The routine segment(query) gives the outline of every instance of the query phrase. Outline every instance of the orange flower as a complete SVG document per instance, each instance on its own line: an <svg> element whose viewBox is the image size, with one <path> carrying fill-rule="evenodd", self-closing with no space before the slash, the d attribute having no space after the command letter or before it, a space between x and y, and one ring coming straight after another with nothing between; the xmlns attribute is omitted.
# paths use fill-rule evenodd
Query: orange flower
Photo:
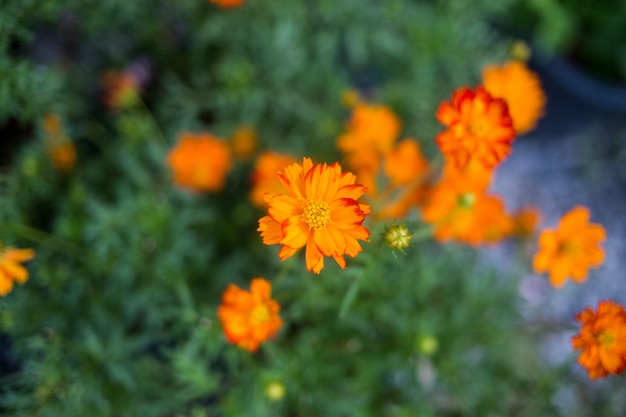
<svg viewBox="0 0 626 417"><path fill-rule="evenodd" d="M170 152L167 158L168 164L173 172L173 181L179 185L195 191L215 192L222 190L225 184L226 176L231 167L230 151L228 145L223 141L209 133L203 133L195 134L186 132L181 134L177 144Z"/></svg>
<svg viewBox="0 0 626 417"><path fill-rule="evenodd" d="M287 190L280 179L278 173L288 166L296 162L292 156L279 154L272 151L264 151L258 158L251 176L252 188L250 195L251 202L256 206L262 208L266 206L264 197L266 193L275 194L279 193L284 194Z"/></svg>
<svg viewBox="0 0 626 417"><path fill-rule="evenodd" d="M208 0L211 2L216 4L222 8L230 8L237 7L243 4L245 0Z"/></svg>
<svg viewBox="0 0 626 417"><path fill-rule="evenodd" d="M576 320L582 324L579 334L575 335L571 340L572 345L575 350L582 350L578 358L578 363L587 370L590 379L602 378L612 374L622 373L626 367L626 312L621 304L608 301L599 301L596 312L588 307L576 316Z"/></svg>
<svg viewBox="0 0 626 417"><path fill-rule="evenodd" d="M0 242L0 296L4 296L11 292L15 281L23 285L28 279L28 271L20 264L32 259L35 255L34 249L17 249L9 247L2 250L2 245Z"/></svg>
<svg viewBox="0 0 626 417"><path fill-rule="evenodd" d="M271 284L263 278L258 277L252 280L249 292L233 284L229 285L222 296L222 303L218 309L218 315L228 341L244 349L254 352L258 349L259 344L275 336L283 323L278 314L280 310L279 304L271 298Z"/></svg>
<svg viewBox="0 0 626 417"><path fill-rule="evenodd" d="M556 230L550 229L544 230L539 237L539 251L533 258L533 270L538 273L549 272L549 280L554 287L561 287L569 276L578 283L585 282L589 268L601 265L604 260L604 250L600 245L607 235L601 224L589 224L590 214L586 207L577 206L562 217Z"/></svg>
<svg viewBox="0 0 626 417"><path fill-rule="evenodd" d="M403 186L412 184L426 174L429 166L428 161L424 158L419 145L415 140L405 139L398 143L389 153L385 155L384 166L384 172L389 179L392 186Z"/></svg>
<svg viewBox="0 0 626 417"><path fill-rule="evenodd" d="M444 155L453 159L458 166L462 168L471 160L476 160L488 168L493 168L506 158L511 150L511 144L515 138L515 131L512 126L512 120L508 112L505 100L493 98L483 87L478 87L475 92L465 86L453 92L451 103L443 101L437 112L437 119L449 129L438 134L435 140Z"/></svg>
<svg viewBox="0 0 626 417"><path fill-rule="evenodd" d="M487 195L481 184L457 178L444 178L433 187L422 210L422 216L424 221L435 226L434 237L439 241L455 240L474 245L496 242L508 236L512 230L512 221L504 209L504 205L500 199L494 196Z"/></svg>
<svg viewBox="0 0 626 417"><path fill-rule="evenodd" d="M42 120L42 127L45 134L46 148L49 157L54 166L59 170L67 172L72 170L76 162L76 149L74 144L67 136L64 131L61 119L57 114L49 114Z"/></svg>
<svg viewBox="0 0 626 417"><path fill-rule="evenodd" d="M119 72L111 70L105 73L102 77L101 82L104 92L103 102L106 106L113 110L119 110L133 106L138 101L139 97L140 82L137 76L133 73L129 71Z"/></svg>
<svg viewBox="0 0 626 417"><path fill-rule="evenodd" d="M379 169L382 157L390 152L399 133L401 128L400 122L396 115L387 107L362 103L356 103L353 109L352 116L348 124L348 130L337 139L337 146L346 156L346 162L352 169L356 171L360 181L364 179L368 184L368 193L375 194L376 183L373 179L376 175Z"/></svg>
<svg viewBox="0 0 626 417"><path fill-rule="evenodd" d="M546 98L538 76L528 68L522 61L510 61L501 66L489 66L483 69L483 83L488 92L494 97L504 99L508 105L509 112L512 118L515 131L520 135L526 133L534 128L538 120L544 113Z"/></svg>
<svg viewBox="0 0 626 417"><path fill-rule="evenodd" d="M241 126L236 129L231 138L231 143L233 154L238 158L242 160L248 160L254 153L256 149L258 140L256 132L254 129L248 126Z"/></svg>
<svg viewBox="0 0 626 417"><path fill-rule="evenodd" d="M279 176L287 190L287 194L270 194L266 196L269 215L259 219L259 229L265 245L279 244L283 245L279 253L281 260L286 260L306 245L306 269L318 274L324 266L324 256L332 256L342 269L346 266L344 254L353 257L363 250L357 240L369 241L369 232L362 224L365 217L370 211L370 206L358 203L357 199L365 193L365 187L355 183L356 177L351 173L343 171L338 163L313 165L311 158L304 158L302 165L295 163L285 169Z"/></svg>

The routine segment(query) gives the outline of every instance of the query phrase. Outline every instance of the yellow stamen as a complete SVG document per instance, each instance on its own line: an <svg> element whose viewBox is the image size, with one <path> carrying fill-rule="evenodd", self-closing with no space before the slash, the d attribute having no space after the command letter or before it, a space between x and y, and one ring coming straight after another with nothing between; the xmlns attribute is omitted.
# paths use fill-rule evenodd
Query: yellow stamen
<svg viewBox="0 0 626 417"><path fill-rule="evenodd" d="M609 347L614 343L615 339L613 332L605 331L600 333L595 337L601 346L605 347Z"/></svg>
<svg viewBox="0 0 626 417"><path fill-rule="evenodd" d="M307 200L302 216L302 217L309 227L316 230L325 227L331 220L330 215L330 211L328 203L323 201L313 200Z"/></svg>
<svg viewBox="0 0 626 417"><path fill-rule="evenodd" d="M270 312L268 308L265 304L260 304L254 308L250 314L250 319L253 324L258 324L266 322L270 319Z"/></svg>

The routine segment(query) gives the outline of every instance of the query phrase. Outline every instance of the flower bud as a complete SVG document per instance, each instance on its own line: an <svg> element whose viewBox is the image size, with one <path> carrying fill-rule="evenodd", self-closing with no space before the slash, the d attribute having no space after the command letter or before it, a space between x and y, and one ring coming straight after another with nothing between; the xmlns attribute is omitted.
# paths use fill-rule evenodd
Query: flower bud
<svg viewBox="0 0 626 417"><path fill-rule="evenodd" d="M386 243L390 248L400 250L406 249L410 244L411 238L412 236L409 232L408 228L403 225L395 225L386 230L385 239Z"/></svg>

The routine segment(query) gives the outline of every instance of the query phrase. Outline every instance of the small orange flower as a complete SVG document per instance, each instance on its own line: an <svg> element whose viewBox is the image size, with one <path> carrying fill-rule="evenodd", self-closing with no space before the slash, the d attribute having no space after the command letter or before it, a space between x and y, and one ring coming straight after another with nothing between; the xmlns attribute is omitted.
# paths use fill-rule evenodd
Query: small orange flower
<svg viewBox="0 0 626 417"><path fill-rule="evenodd" d="M403 186L411 184L418 180L427 173L429 166L428 162L422 153L419 145L416 141L409 139L405 139L396 144L385 156L384 163L384 173L389 179L392 186Z"/></svg>
<svg viewBox="0 0 626 417"><path fill-rule="evenodd" d="M505 211L503 202L496 196L487 195L481 183L474 183L457 178L443 178L432 189L422 210L422 216L424 221L435 226L434 236L436 240L441 241L455 240L472 245L477 245L496 242L508 236L512 230L512 221Z"/></svg>
<svg viewBox="0 0 626 417"><path fill-rule="evenodd" d="M521 237L527 237L532 235L535 231L539 223L540 217L540 212L534 207L527 207L522 209L515 213L513 217L514 221L514 233Z"/></svg>
<svg viewBox="0 0 626 417"><path fill-rule="evenodd" d="M111 70L102 75L101 84L104 89L104 94L103 101L106 106L113 110L119 110L131 107L137 102L139 98L140 80L134 73L129 71L119 72Z"/></svg>
<svg viewBox="0 0 626 417"><path fill-rule="evenodd" d="M606 232L602 225L589 223L590 215L589 210L585 207L577 206L562 217L556 230L552 229L544 230L539 237L539 251L533 258L533 270L538 273L549 272L549 280L554 287L561 287L569 276L577 283L585 282L589 268L601 265L604 260L604 251L600 244L606 238Z"/></svg>
<svg viewBox="0 0 626 417"><path fill-rule="evenodd" d="M247 160L252 157L257 147L258 139L256 131L252 128L248 126L241 126L236 129L231 138L231 144L234 156L242 160Z"/></svg>
<svg viewBox="0 0 626 417"><path fill-rule="evenodd" d="M195 134L186 132L181 134L177 144L170 152L167 158L167 162L173 173L173 181L179 185L195 191L216 192L224 188L227 174L231 167L230 149L225 142L209 133L203 133Z"/></svg>
<svg viewBox="0 0 626 417"><path fill-rule="evenodd" d="M357 103L354 107L347 131L337 139L337 146L346 156L346 161L349 167L357 172L360 181L364 178L370 179L375 177L380 167L382 157L390 152L399 133L401 128L400 122L396 115L388 108L384 106L361 103ZM375 194L375 181L368 181L368 193Z"/></svg>
<svg viewBox="0 0 626 417"><path fill-rule="evenodd" d="M244 0L208 0L211 2L215 4L216 4L222 8L231 8L241 6L244 2Z"/></svg>
<svg viewBox="0 0 626 417"><path fill-rule="evenodd" d="M265 245L279 244L283 245L279 253L281 260L286 260L306 245L306 269L318 274L324 266L324 256L332 256L342 269L346 266L344 255L355 256L363 250L357 240L369 241L369 232L362 224L371 207L358 203L357 199L365 193L365 187L355 183L356 177L351 173L343 171L338 163L313 165L311 158L304 158L302 165L296 163L286 168L279 176L287 190L286 194L268 194L265 199L269 206L268 215L259 220L259 229Z"/></svg>
<svg viewBox="0 0 626 417"><path fill-rule="evenodd" d="M8 247L2 250L2 245L0 242L0 296L4 296L11 292L15 281L20 284L24 284L28 278L28 271L20 264L34 258L35 254L34 249L19 249Z"/></svg>
<svg viewBox="0 0 626 417"><path fill-rule="evenodd" d="M611 301L605 300L598 303L596 312L588 307L576 316L576 320L582 324L579 334L575 335L571 340L572 345L575 350L582 350L578 358L578 363L587 370L590 379L604 378L610 374L621 374L626 367L626 312L623 306Z"/></svg>
<svg viewBox="0 0 626 417"><path fill-rule="evenodd" d="M288 166L296 162L295 158L289 155L285 155L270 151L264 151L258 158L251 176L252 188L250 195L251 202L256 206L262 208L266 207L265 194L285 194L287 190L279 177L278 173Z"/></svg>
<svg viewBox="0 0 626 417"><path fill-rule="evenodd" d="M541 116L543 116L546 99L539 77L522 62L518 61L510 61L501 66L489 66L483 69L483 83L488 92L494 97L505 99L512 119L515 131L520 135L532 130Z"/></svg>
<svg viewBox="0 0 626 417"><path fill-rule="evenodd" d="M42 122L42 127L45 135L46 149L49 157L54 166L59 170L67 172L72 170L76 162L76 149L74 144L67 136L64 131L61 119L57 114L48 114Z"/></svg>
<svg viewBox="0 0 626 417"><path fill-rule="evenodd" d="M435 140L444 155L453 159L460 168L464 167L471 159L476 160L488 168L493 168L505 159L511 151L511 145L515 137L515 133L505 100L493 98L483 87L478 87L475 92L465 86L454 91L451 102L443 102L437 112L437 119L449 129L438 134Z"/></svg>
<svg viewBox="0 0 626 417"><path fill-rule="evenodd" d="M271 298L271 284L263 278L257 277L252 280L249 292L231 283L222 296L222 303L218 309L218 315L228 341L244 349L254 352L258 349L259 344L274 337L283 324L283 320L279 317L280 305Z"/></svg>

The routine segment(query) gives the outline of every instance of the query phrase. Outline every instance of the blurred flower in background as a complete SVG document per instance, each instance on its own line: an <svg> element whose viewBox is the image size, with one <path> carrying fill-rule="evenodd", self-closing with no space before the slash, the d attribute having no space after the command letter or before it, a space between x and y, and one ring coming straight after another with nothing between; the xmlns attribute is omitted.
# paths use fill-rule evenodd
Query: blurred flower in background
<svg viewBox="0 0 626 417"><path fill-rule="evenodd" d="M34 258L36 252L32 249L18 249L10 247L3 248L0 241L0 296L4 296L12 291L14 283L24 284L28 279L29 275L27 269L23 266L21 264Z"/></svg>

